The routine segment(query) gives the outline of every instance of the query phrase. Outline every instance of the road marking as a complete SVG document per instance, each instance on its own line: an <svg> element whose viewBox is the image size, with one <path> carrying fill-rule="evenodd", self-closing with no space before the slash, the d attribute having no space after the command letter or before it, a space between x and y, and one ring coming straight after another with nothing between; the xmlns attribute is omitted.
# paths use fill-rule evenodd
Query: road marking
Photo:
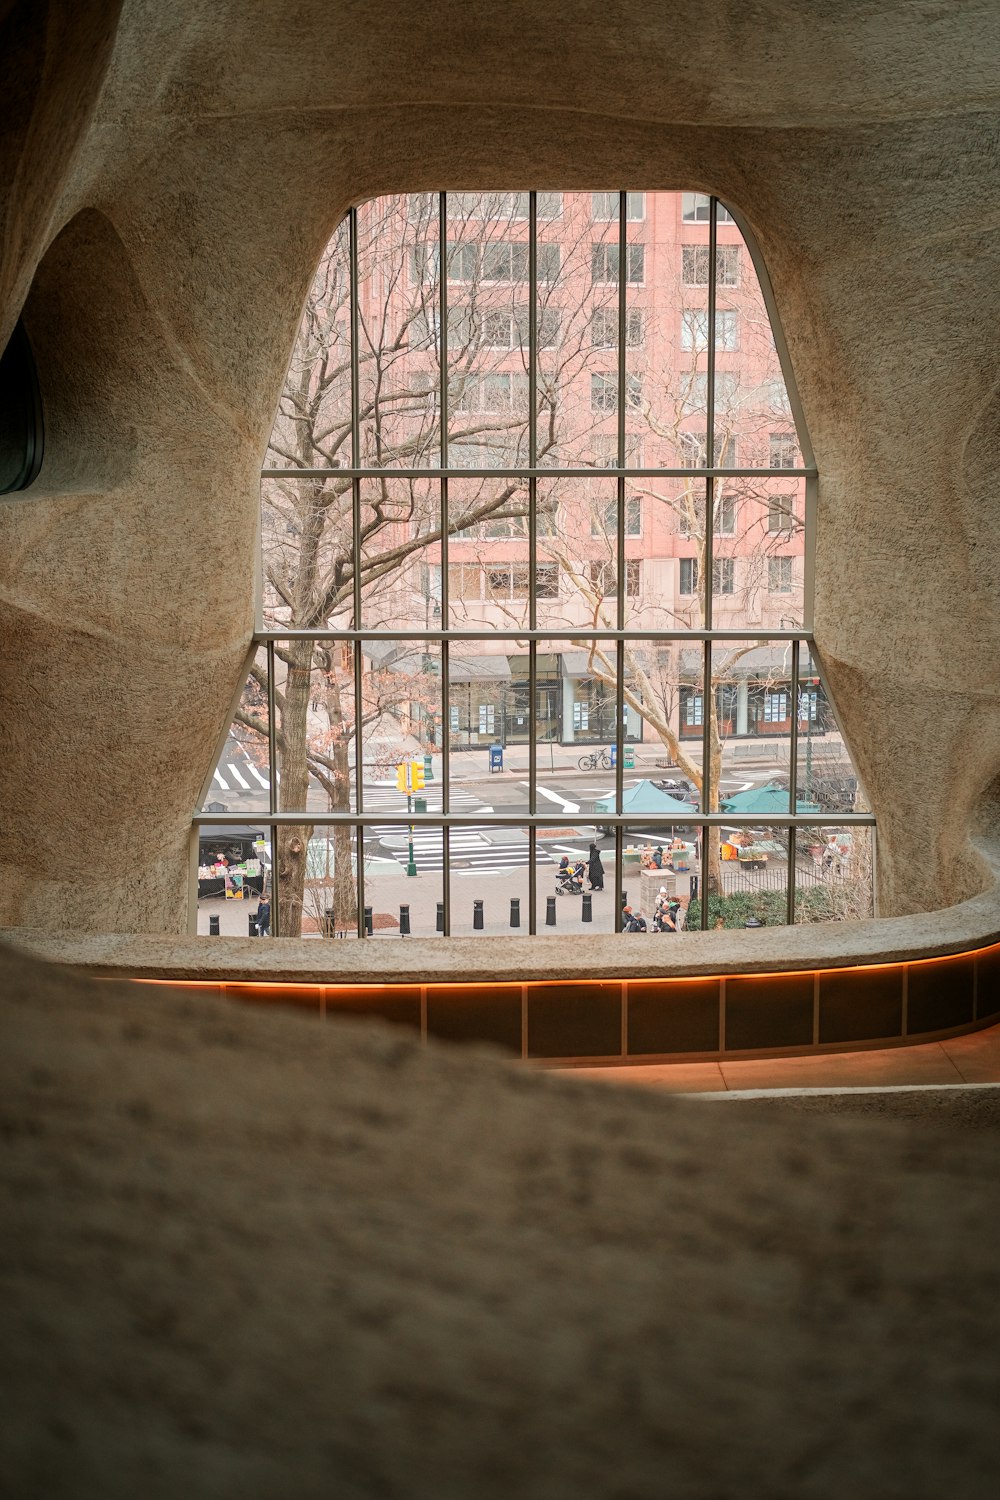
<svg viewBox="0 0 1000 1500"><path fill-rule="evenodd" d="M228 762L228 768L229 772L237 782L241 788L247 790L251 789L250 783L244 779L240 772L234 763Z"/></svg>
<svg viewBox="0 0 1000 1500"><path fill-rule="evenodd" d="M223 778L218 770L213 771L213 778L219 785L222 790L227 791L229 790L229 785Z"/></svg>
<svg viewBox="0 0 1000 1500"><path fill-rule="evenodd" d="M247 765L250 772L261 786L265 789L269 789L270 785L269 781L261 773L254 763L248 761Z"/></svg>
<svg viewBox="0 0 1000 1500"><path fill-rule="evenodd" d="M559 805L561 809L567 813L578 813L580 809L580 804L569 800L538 784L536 790L539 795ZM521 786L530 787L530 782L521 781Z"/></svg>

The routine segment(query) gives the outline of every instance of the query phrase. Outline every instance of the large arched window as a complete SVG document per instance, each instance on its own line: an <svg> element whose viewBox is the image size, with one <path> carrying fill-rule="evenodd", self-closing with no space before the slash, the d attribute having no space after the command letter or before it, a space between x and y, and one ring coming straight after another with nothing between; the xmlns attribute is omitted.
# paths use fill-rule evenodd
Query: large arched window
<svg viewBox="0 0 1000 1500"><path fill-rule="evenodd" d="M735 212L698 193L431 193L372 200L349 214L327 249L310 291L270 443L262 484L262 626L250 678L203 810L245 811L272 851L280 932L491 932L615 931L623 897L649 920L661 884L697 926L822 919L871 912L870 846L853 773L812 648L810 568L815 473L760 265ZM556 890L559 860L587 857L596 842L604 869L603 890ZM203 831L202 885L210 890L209 857L212 834Z"/></svg>

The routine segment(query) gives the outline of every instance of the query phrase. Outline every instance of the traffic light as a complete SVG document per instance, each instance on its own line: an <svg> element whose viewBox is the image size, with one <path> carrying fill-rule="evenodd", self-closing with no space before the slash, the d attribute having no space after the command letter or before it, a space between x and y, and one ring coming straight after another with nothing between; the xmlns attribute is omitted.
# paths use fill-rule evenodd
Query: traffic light
<svg viewBox="0 0 1000 1500"><path fill-rule="evenodd" d="M408 766L405 761L398 764L396 770L396 785L398 790L404 794L410 791L407 775Z"/></svg>
<svg viewBox="0 0 1000 1500"><path fill-rule="evenodd" d="M419 791L424 789L425 785L425 770L423 760L414 760L411 764L411 787L413 791Z"/></svg>

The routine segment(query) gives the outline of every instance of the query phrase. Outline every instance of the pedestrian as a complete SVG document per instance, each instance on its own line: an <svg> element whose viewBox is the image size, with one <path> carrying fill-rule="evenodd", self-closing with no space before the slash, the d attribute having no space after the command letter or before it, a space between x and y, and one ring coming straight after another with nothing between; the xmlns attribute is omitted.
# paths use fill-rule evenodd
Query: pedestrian
<svg viewBox="0 0 1000 1500"><path fill-rule="evenodd" d="M601 859L600 852L596 843L591 843L589 850L588 873L591 891L602 891L604 887L604 870Z"/></svg>
<svg viewBox="0 0 1000 1500"><path fill-rule="evenodd" d="M622 933L638 933L647 931L645 919L640 915L634 913L631 906L627 905L622 909Z"/></svg>
<svg viewBox="0 0 1000 1500"><path fill-rule="evenodd" d="M664 851L662 845L657 845L654 849L652 855L652 863L655 868L660 869L663 867L663 861Z"/></svg>
<svg viewBox="0 0 1000 1500"><path fill-rule="evenodd" d="M256 914L257 927L259 936L270 936L270 921L271 911L270 902L266 895L261 895Z"/></svg>

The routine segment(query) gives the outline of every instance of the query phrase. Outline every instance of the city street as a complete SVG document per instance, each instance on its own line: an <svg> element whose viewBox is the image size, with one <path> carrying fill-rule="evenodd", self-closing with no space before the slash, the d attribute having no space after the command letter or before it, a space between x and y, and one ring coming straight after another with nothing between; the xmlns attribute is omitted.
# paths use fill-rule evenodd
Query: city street
<svg viewBox="0 0 1000 1500"><path fill-rule="evenodd" d="M528 746L506 748L504 770L490 774L488 758L480 751L457 751L451 756L450 810L470 820L451 830L449 856L453 936L528 931L528 840L525 828L498 828L478 820L491 813L520 814L529 811ZM539 830L537 845L537 931L613 931L614 837L595 833L594 802L615 792L615 772L607 769L581 770L576 763L586 746L539 746L537 769L538 811L552 810L552 824ZM391 780L364 779L364 813L379 818L365 828L365 904L374 908L375 935L399 939L399 907L407 905L412 935L433 935L437 929L438 904L443 898L443 840L439 829L416 826L411 837L415 876L408 874L411 838L406 817L406 799ZM230 740L214 776L208 809L246 812L249 826L268 812L268 774L250 762L243 747ZM554 928L547 924L547 898L556 894L555 871L561 855L585 859L592 840L601 849L605 868L605 891L592 894L590 924L584 923L580 896L556 895ZM762 744L744 747L745 763L725 767L721 788L723 796L767 785L775 776L788 775L779 747ZM321 826L314 831L310 858L315 912L306 911L304 926L319 933L324 902L323 890L334 869L332 834ZM221 932L245 935L251 903L209 899L199 902L199 930L208 931L208 915L219 914ZM679 771L655 764L664 757L661 747L636 746L634 767L624 773L625 791L641 780L680 779ZM743 884L768 889L784 883L785 861L772 857L770 868L755 877L741 870L725 871ZM432 778L419 795L431 814L442 810L440 756L433 757ZM665 839L665 833L639 821L625 835L626 846ZM638 889L638 856L626 858L623 886ZM665 875L682 898L689 893L689 879ZM310 795L310 810L320 811L325 800L316 788ZM511 928L511 899L516 900L520 928ZM478 902L482 902L482 927L475 926Z"/></svg>

